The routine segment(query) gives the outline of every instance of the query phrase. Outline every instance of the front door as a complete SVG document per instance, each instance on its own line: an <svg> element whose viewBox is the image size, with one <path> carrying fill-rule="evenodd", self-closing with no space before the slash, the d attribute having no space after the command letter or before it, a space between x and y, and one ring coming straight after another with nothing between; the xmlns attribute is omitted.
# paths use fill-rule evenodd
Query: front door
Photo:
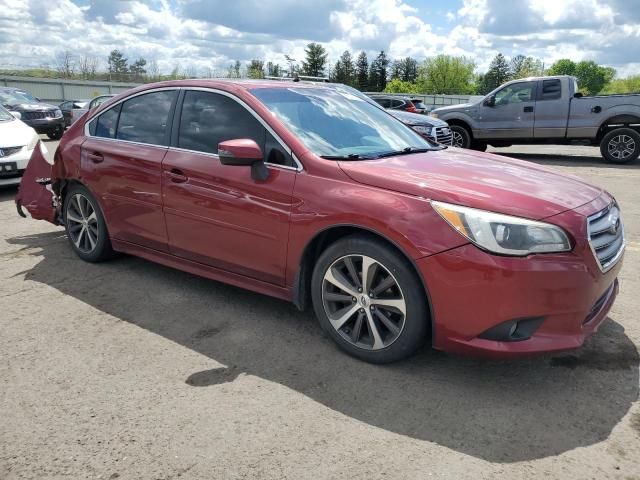
<svg viewBox="0 0 640 480"><path fill-rule="evenodd" d="M287 244L293 187L297 173L290 153L248 109L229 96L208 91L187 90L177 116L177 131L163 164L163 186L164 208L170 252L181 257L277 285L284 285ZM250 167L221 165L217 155L218 142L241 138L254 139L263 150L269 171L267 181L256 181L251 176Z"/></svg>
<svg viewBox="0 0 640 480"><path fill-rule="evenodd" d="M536 98L536 82L519 82L505 86L495 94L495 101L494 106L481 104L479 114L480 129L475 134L476 138L488 139L533 138Z"/></svg>
<svg viewBox="0 0 640 480"><path fill-rule="evenodd" d="M163 90L133 97L107 110L89 123L89 134L81 149L81 159L86 185L97 198L105 216L111 237L157 250L168 251L167 234L163 216L161 190L162 162L167 152L170 135L169 123L177 97L177 90Z"/></svg>

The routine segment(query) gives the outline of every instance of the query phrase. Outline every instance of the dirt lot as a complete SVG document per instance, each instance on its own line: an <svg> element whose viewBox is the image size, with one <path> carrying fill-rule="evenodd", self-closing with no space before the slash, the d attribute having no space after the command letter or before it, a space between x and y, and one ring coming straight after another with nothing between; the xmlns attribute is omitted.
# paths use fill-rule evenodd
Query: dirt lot
<svg viewBox="0 0 640 480"><path fill-rule="evenodd" d="M640 479L640 407L638 403L640 326L640 165L618 168L604 164L592 148L518 147L499 151L559 168L609 189L621 202L628 242L619 299L599 333L578 352L514 362L486 362L426 350L411 360L389 366L373 366L348 358L322 335L311 313L299 313L292 305L130 257L95 266L79 261L70 250L62 230L46 223L18 218L12 201L16 189L0 190L0 479L98 478L145 479L327 478L364 479L487 478Z"/></svg>

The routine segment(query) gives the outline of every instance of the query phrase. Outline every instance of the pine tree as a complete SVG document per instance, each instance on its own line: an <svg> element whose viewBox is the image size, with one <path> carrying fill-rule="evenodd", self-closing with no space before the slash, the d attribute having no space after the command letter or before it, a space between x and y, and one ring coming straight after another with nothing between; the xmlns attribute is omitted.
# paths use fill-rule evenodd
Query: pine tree
<svg viewBox="0 0 640 480"><path fill-rule="evenodd" d="M365 52L363 51L358 55L355 67L356 73L356 84L357 88L365 92L368 88L368 60Z"/></svg>
<svg viewBox="0 0 640 480"><path fill-rule="evenodd" d="M128 70L128 59L124 57L123 53L116 49L115 49L110 52L108 59L108 68L110 73L126 73Z"/></svg>
<svg viewBox="0 0 640 480"><path fill-rule="evenodd" d="M308 44L305 50L306 58L302 63L302 71L303 75L319 77L323 76L328 55L324 47L317 43L312 43Z"/></svg>
<svg viewBox="0 0 640 480"><path fill-rule="evenodd" d="M381 51L372 65L376 64L375 65L376 75L376 91L384 91L387 81L387 70L389 63L389 61L384 51Z"/></svg>
<svg viewBox="0 0 640 480"><path fill-rule="evenodd" d="M338 83L342 83L348 85L353 85L355 82L355 68L352 57L349 51L344 51L340 58L336 63L333 72L332 80Z"/></svg>
<svg viewBox="0 0 640 480"><path fill-rule="evenodd" d="M498 53L491 62L489 69L484 76L483 82L483 86L485 90L491 91L507 81L511 79L511 74L509 64L502 53Z"/></svg>

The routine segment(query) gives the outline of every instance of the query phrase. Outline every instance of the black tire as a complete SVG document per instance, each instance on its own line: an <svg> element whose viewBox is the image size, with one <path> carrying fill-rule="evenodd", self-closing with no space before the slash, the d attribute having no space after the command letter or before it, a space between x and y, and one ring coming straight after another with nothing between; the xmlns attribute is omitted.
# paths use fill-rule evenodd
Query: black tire
<svg viewBox="0 0 640 480"><path fill-rule="evenodd" d="M637 159L640 154L640 135L637 131L630 128L617 128L605 134L601 141L600 146L601 153L607 162L617 164L624 164L629 163Z"/></svg>
<svg viewBox="0 0 640 480"><path fill-rule="evenodd" d="M64 129L61 125L54 130L47 133L48 138L52 140L59 140L63 137Z"/></svg>
<svg viewBox="0 0 640 480"><path fill-rule="evenodd" d="M472 141L472 137L470 132L465 127L458 125L451 125L452 137L452 146L467 149L471 147Z"/></svg>
<svg viewBox="0 0 640 480"><path fill-rule="evenodd" d="M473 141L470 148L475 151L485 152L487 150L488 144L484 142L477 141Z"/></svg>
<svg viewBox="0 0 640 480"><path fill-rule="evenodd" d="M82 260L93 263L107 260L113 257L114 252L111 245L105 220L98 203L95 198L86 187L77 184L70 187L65 194L63 209L65 224L65 228L70 245L75 252ZM95 217L88 221L84 228L84 234L79 232L83 227L77 228L83 223L77 221L91 216L87 212L95 212ZM79 197L86 199L87 203L78 210L78 201L82 202ZM91 238L88 234L91 227ZM78 239L77 243L73 239Z"/></svg>
<svg viewBox="0 0 640 480"><path fill-rule="evenodd" d="M382 364L397 361L412 355L423 345L428 336L430 324L427 301L423 287L412 266L404 256L383 242L370 236L357 234L342 239L330 245L318 258L313 272L311 285L314 310L322 328L338 345L342 349L352 356L371 363ZM386 331L383 323L375 321L379 328L376 332L380 338L380 333L386 333L387 337L395 337L388 344L374 350L375 345L364 348L347 339L349 332L338 331L332 324L324 302L324 294L327 283L325 276L333 265L346 258L372 258L378 265L373 276L382 275L383 280L388 273L397 283L388 292L398 288L404 304L405 314L400 332L389 336L390 331ZM361 325L369 332L368 338L373 339L371 328L367 322L376 317L375 308L385 308L380 305L371 307L371 316L366 303L362 303L365 308L360 308L358 301L352 299L354 308L358 311L353 315L362 315ZM373 295L369 298L384 303L384 293L377 296ZM347 299L345 309L351 307Z"/></svg>

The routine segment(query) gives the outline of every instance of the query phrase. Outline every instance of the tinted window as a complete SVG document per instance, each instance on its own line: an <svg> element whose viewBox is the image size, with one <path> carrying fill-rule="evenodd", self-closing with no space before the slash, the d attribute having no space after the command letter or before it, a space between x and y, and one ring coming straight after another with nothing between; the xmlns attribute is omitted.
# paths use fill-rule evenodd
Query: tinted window
<svg viewBox="0 0 640 480"><path fill-rule="evenodd" d="M138 96L126 101L122 105L117 131L116 138L124 140L157 145L167 145L167 135L168 119L172 104L177 94L177 91L161 91Z"/></svg>
<svg viewBox="0 0 640 480"><path fill-rule="evenodd" d="M89 128L92 135L105 138L115 138L117 123L121 105L115 107L108 110L92 121Z"/></svg>
<svg viewBox="0 0 640 480"><path fill-rule="evenodd" d="M528 82L524 83L518 83L510 85L497 92L495 96L496 99L495 106L506 105L506 104L527 102L534 100L534 89L536 85L534 82Z"/></svg>
<svg viewBox="0 0 640 480"><path fill-rule="evenodd" d="M393 100L391 106L391 108L399 108L403 106L404 106L405 102L401 100Z"/></svg>
<svg viewBox="0 0 640 480"><path fill-rule="evenodd" d="M541 100L548 100L557 99L561 97L561 81L558 79L553 79L551 80L544 80L542 83L542 89Z"/></svg>

